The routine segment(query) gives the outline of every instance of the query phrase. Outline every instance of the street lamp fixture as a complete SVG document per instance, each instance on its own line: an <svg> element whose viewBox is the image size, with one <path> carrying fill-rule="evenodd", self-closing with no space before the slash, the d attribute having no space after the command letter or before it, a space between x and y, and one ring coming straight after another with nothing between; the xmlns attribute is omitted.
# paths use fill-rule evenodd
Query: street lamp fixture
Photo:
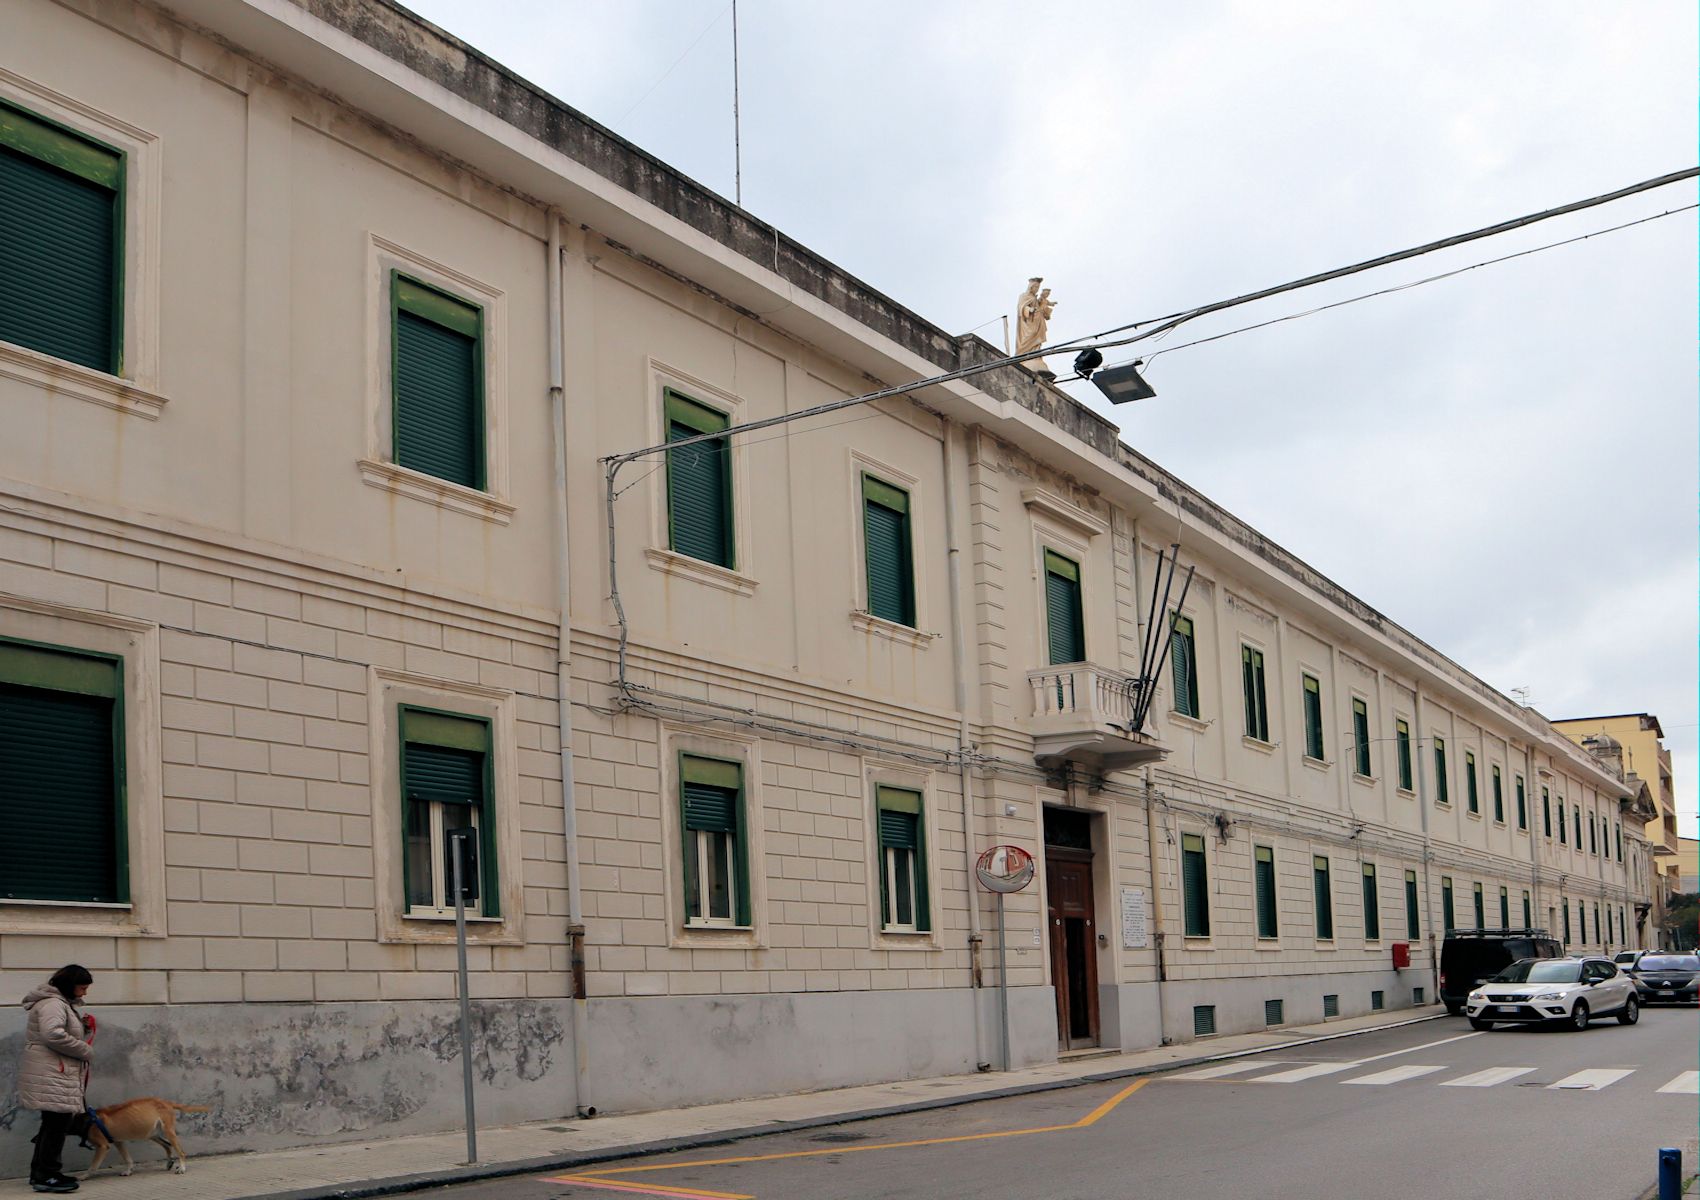
<svg viewBox="0 0 1700 1200"><path fill-rule="evenodd" d="M1143 365L1143 360L1136 360L1131 363L1105 368L1088 377L1113 404L1117 404L1155 397L1156 393L1149 383L1142 378L1137 369Z"/></svg>

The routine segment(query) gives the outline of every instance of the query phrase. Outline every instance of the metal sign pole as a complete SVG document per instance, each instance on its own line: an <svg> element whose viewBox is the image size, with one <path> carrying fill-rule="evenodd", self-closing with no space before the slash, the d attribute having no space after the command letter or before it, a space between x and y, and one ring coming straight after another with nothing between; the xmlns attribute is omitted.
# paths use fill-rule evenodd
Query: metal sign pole
<svg viewBox="0 0 1700 1200"><path fill-rule="evenodd" d="M1006 895L1000 891L997 895L998 913L998 956L1001 1048L1003 1069L1007 1072L1011 1069L1010 1031L1007 971L1007 943L1005 919Z"/></svg>
<svg viewBox="0 0 1700 1200"><path fill-rule="evenodd" d="M471 1040L465 911L463 888L461 843L466 839L464 834L452 834L451 858L456 930L459 1012L459 1027L462 1057L468 1164L478 1162L473 1081L472 1046Z"/></svg>

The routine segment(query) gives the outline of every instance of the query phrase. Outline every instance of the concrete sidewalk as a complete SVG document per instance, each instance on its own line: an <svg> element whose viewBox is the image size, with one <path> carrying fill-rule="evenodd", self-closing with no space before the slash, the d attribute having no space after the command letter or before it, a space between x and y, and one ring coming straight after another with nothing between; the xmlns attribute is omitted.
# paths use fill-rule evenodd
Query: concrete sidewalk
<svg viewBox="0 0 1700 1200"><path fill-rule="evenodd" d="M135 1148L137 1173L125 1180L108 1166L76 1194L110 1200L259 1200L306 1200L387 1195L444 1184L545 1170L560 1170L633 1155L699 1147L754 1135L784 1132L1160 1072L1176 1067L1318 1043L1349 1035L1436 1019L1445 1013L1436 1005L1402 1017L1383 1013L1137 1051L1080 1058L1015 1071L924 1079L581 1120L564 1119L478 1131L479 1164L465 1166L465 1135L459 1132L275 1151L191 1157L186 1178L165 1173L161 1154L151 1146ZM35 1196L24 1179L0 1180L0 1200ZM68 1146L67 1165L78 1172L87 1166L87 1153ZM181 1122L179 1135L193 1156L194 1117ZM33 1136L34 1121L25 1118L12 1136Z"/></svg>

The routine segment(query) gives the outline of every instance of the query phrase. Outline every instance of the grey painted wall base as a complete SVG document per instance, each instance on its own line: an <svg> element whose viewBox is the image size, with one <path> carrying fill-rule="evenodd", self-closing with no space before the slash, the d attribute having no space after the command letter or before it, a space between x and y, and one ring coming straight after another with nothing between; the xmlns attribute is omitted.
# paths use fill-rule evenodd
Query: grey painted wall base
<svg viewBox="0 0 1700 1200"><path fill-rule="evenodd" d="M1218 1036L1265 1030L1265 1000L1283 1000L1283 1024L1315 1024L1325 1020L1324 995L1338 996L1338 1017L1354 1017L1372 1012L1372 991L1382 991L1385 1011L1413 1008L1413 988L1423 988L1427 1004L1436 999L1428 970L1407 969L1398 971L1378 966L1371 969L1322 974L1164 982L1164 1032L1173 1042L1193 1042L1194 1005L1213 1005Z"/></svg>

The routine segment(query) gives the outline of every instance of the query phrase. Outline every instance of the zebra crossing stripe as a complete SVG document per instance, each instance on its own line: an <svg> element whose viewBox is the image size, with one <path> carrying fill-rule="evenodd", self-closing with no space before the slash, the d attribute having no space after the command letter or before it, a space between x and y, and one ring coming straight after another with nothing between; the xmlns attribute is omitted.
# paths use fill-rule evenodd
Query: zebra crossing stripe
<svg viewBox="0 0 1700 1200"><path fill-rule="evenodd" d="M1590 1069L1577 1072L1548 1086L1548 1090L1601 1090L1633 1073L1633 1069Z"/></svg>
<svg viewBox="0 0 1700 1200"><path fill-rule="evenodd" d="M1681 1074L1657 1090L1661 1093L1695 1094L1700 1093L1700 1071L1689 1071Z"/></svg>
<svg viewBox="0 0 1700 1200"><path fill-rule="evenodd" d="M1174 1079L1190 1079L1209 1080L1279 1066L1289 1065L1287 1061L1254 1059L1220 1064L1176 1075Z"/></svg>
<svg viewBox="0 0 1700 1200"><path fill-rule="evenodd" d="M1345 1084L1374 1086L1392 1084L1443 1070L1445 1066L1405 1065L1362 1077L1340 1081Z"/></svg>
<svg viewBox="0 0 1700 1200"><path fill-rule="evenodd" d="M1252 1082L1281 1083L1297 1082L1355 1068L1362 1065L1360 1061L1311 1063L1269 1075L1255 1077Z"/></svg>
<svg viewBox="0 0 1700 1200"><path fill-rule="evenodd" d="M1438 1086L1465 1087L1491 1087L1533 1072L1537 1069L1533 1067L1494 1067L1452 1080L1442 1081Z"/></svg>

